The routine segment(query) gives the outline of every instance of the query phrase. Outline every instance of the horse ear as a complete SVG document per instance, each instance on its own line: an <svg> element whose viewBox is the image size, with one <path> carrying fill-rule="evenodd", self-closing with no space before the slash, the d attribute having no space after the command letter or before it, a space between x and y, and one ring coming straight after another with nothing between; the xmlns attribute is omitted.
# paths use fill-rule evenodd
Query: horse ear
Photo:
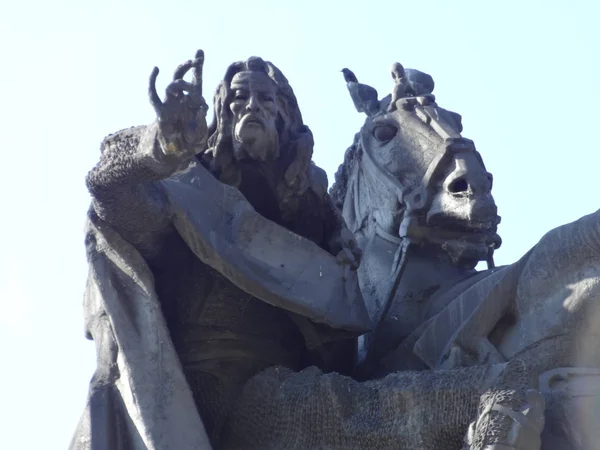
<svg viewBox="0 0 600 450"><path fill-rule="evenodd" d="M449 111L450 115L454 121L456 126L457 131L460 133L463 131L462 121L462 117L460 114L453 112Z"/></svg>
<svg viewBox="0 0 600 450"><path fill-rule="evenodd" d="M369 117L380 111L380 103L378 99L378 94L375 88L365 84L359 83L353 72L348 69L342 69L347 86L349 92L355 107L358 112L365 112Z"/></svg>
<svg viewBox="0 0 600 450"><path fill-rule="evenodd" d="M359 83L347 83L347 86L354 105L358 112L363 112L369 116L376 114L380 109L377 90L368 85Z"/></svg>

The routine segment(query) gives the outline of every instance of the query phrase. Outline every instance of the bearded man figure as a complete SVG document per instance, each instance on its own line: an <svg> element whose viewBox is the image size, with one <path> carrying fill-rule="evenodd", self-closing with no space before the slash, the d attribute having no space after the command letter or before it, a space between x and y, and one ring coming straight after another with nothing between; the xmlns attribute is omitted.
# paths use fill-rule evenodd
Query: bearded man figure
<svg viewBox="0 0 600 450"><path fill-rule="evenodd" d="M163 103L155 91L158 68L151 74L149 94L157 115L156 123L119 132L104 139L100 161L86 179L92 197L86 240L90 271L84 301L87 337L96 342L97 368L91 382L88 402L71 444L71 449L318 449L459 448L470 421L475 417L481 394L506 374L505 365L485 366L441 372L391 374L380 380L357 382L347 376L355 364L355 338L371 326L354 272L360 253L327 195L327 175L311 162L313 142L309 129L303 124L295 96L283 74L272 64L256 57L230 66L215 96L215 119L209 128L205 120L207 108L202 95L203 52L177 68ZM192 83L182 79L192 69Z"/></svg>
<svg viewBox="0 0 600 450"><path fill-rule="evenodd" d="M340 236L340 231L345 228L343 221L331 203L327 194L327 178L325 172L311 163L313 148L312 133L303 123L295 96L285 77L274 65L256 57L231 65L217 90L214 103L215 117L209 131L208 149L203 155L203 159L222 182L238 187L245 197L261 215L316 243L324 249L337 255L351 241ZM346 252L345 257L353 257Z"/></svg>

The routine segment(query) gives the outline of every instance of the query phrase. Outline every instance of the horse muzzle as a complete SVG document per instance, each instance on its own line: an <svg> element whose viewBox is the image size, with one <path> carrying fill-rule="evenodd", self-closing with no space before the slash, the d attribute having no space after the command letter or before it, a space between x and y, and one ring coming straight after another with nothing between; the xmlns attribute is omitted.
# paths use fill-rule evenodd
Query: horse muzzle
<svg viewBox="0 0 600 450"><path fill-rule="evenodd" d="M443 191L434 197L427 211L416 215L405 224L405 235L416 242L424 242L442 247L451 257L455 263L469 266L486 259L501 245L501 239L497 232L497 227L501 219L497 212L497 208L493 198L490 193L475 197L469 196L456 196Z"/></svg>

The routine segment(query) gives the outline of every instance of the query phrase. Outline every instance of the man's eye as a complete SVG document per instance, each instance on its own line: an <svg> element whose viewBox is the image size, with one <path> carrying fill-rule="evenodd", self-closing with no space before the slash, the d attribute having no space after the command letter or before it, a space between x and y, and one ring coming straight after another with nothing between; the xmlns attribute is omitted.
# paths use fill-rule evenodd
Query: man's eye
<svg viewBox="0 0 600 450"><path fill-rule="evenodd" d="M234 99L237 100L243 101L248 99L248 94L245 92L237 92L235 95Z"/></svg>
<svg viewBox="0 0 600 450"><path fill-rule="evenodd" d="M258 98L259 98L261 102L274 102L275 100L272 95L268 94L258 94Z"/></svg>

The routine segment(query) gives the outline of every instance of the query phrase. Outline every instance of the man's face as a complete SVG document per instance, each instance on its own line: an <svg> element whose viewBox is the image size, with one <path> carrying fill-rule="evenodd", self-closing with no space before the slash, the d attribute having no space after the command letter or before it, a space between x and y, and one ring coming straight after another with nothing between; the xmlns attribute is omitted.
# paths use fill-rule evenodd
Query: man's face
<svg viewBox="0 0 600 450"><path fill-rule="evenodd" d="M234 97L229 106L233 114L233 130L234 152L236 159L242 159L249 157L255 160L265 161L274 159L278 157L279 150L278 133L276 127L276 120L278 113L278 108L275 101L276 91L276 84L264 73L247 71L236 74L232 79L231 88L234 92Z"/></svg>

